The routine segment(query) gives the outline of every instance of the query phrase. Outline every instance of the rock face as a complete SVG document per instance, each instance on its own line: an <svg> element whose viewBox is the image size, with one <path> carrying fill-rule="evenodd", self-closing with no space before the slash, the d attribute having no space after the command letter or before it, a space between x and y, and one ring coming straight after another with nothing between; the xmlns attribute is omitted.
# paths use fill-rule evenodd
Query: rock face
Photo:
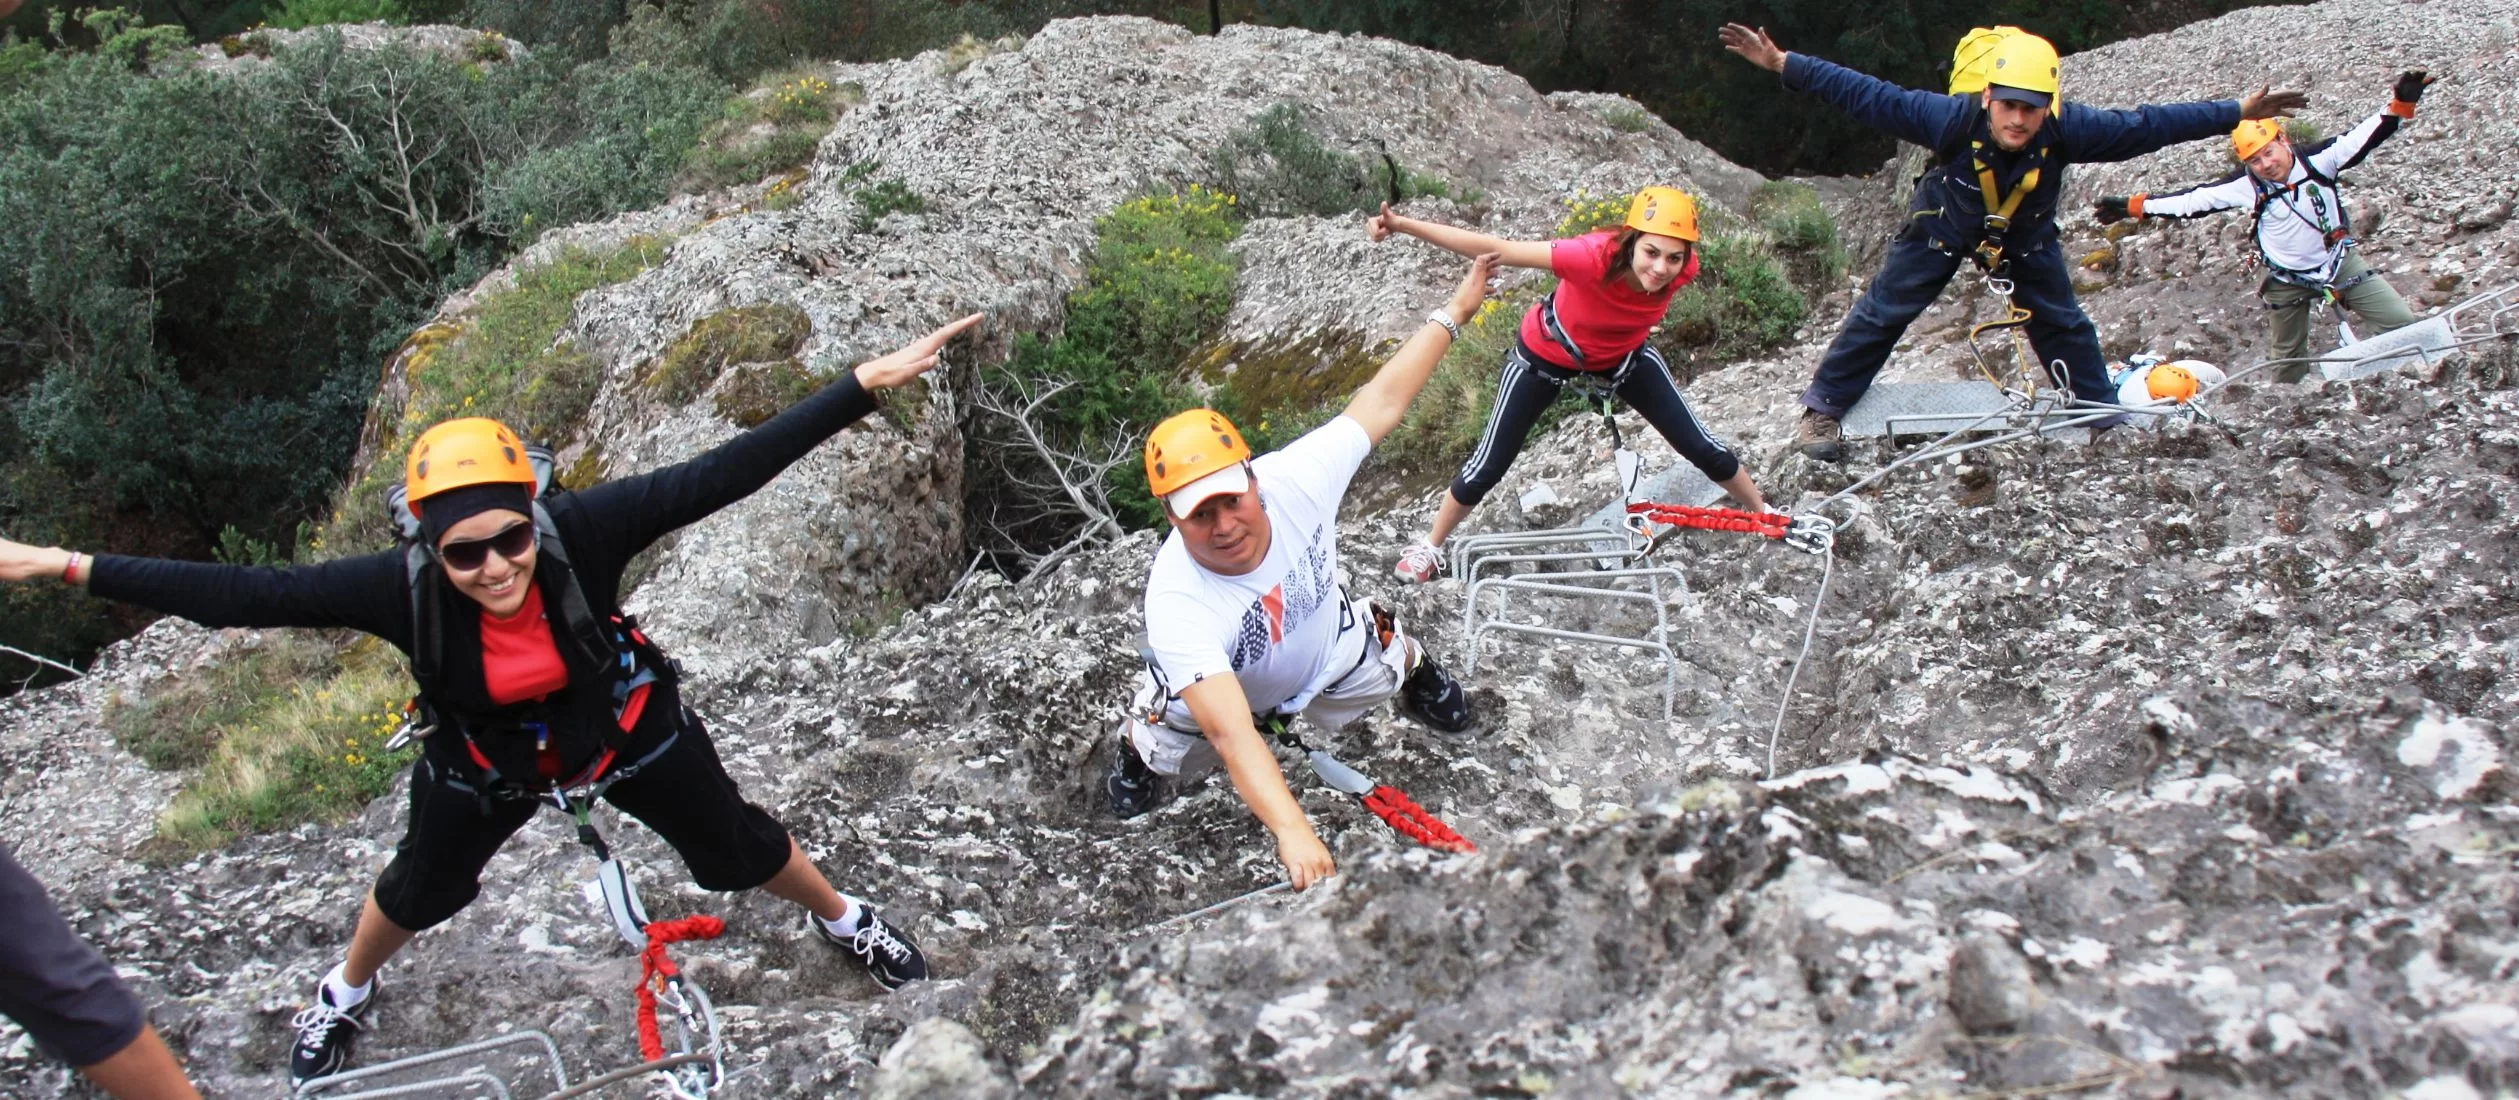
<svg viewBox="0 0 2519 1100"><path fill-rule="evenodd" d="M1153 925L1277 880L1272 845L1220 780L1127 824L1108 819L1097 782L1131 676L1149 534L1081 556L1020 587L986 574L872 632L805 630L804 594L849 591L798 532L930 546L899 468L951 469L950 387L907 427L869 424L667 551L637 600L669 648L696 664L697 699L733 775L844 888L872 897L926 946L941 978L886 997L777 900L698 892L651 834L604 814L657 915L721 914L730 935L676 950L726 1018L731 1096L1294 1096L2486 1095L2519 1086L2509 727L2519 709L2512 516L2519 492L2519 360L2506 345L2445 366L2338 385L2234 387L2205 422L2107 434L2096 446L2008 446L1898 472L1863 494L1820 594L1821 562L1744 535L1691 531L1662 552L1688 579L1664 608L1685 639L1671 721L1658 665L1614 650L1491 639L1470 682L1483 731L1458 743L1385 713L1317 740L1461 828L1483 854L1452 858L1411 846L1287 758L1296 789L1345 873L1304 897L1268 896L1182 926ZM1664 131L1618 138L1571 97L1537 97L1502 73L1383 43L1244 28L1211 40L1132 20L1086 20L948 73L934 56L848 71L869 96L834 132L798 207L706 220L700 202L645 216L687 226L667 266L581 301L575 333L616 371L595 411L616 474L677 459L732 431L710 409L643 402L633 374L696 320L728 306L783 300L815 320L806 361L834 368L965 308L999 313L981 359L1016 330L1051 326L1090 241L1090 215L1141 180L1191 172L1204 142L1275 99L1317 97L1340 140L1383 135L1401 158L1487 189L1498 232L1544 232L1560 193L1682 176L1718 198L1745 184ZM356 902L402 827L395 797L341 827L305 827L160 868L130 855L179 777L148 772L115 749L96 718L103 699L215 659L226 638L168 623L119 648L88 680L0 702L0 832L134 981L213 1095L271 1096L304 990L340 955ZM527 827L490 866L481 900L399 956L362 1064L526 1027L555 1035L574 1079L630 1062L632 960L581 895L590 865L556 820ZM2473 152L2517 74L2448 31L2509 18L2483 2L2331 1L2236 16L2068 60L2068 80L2094 104L2205 95L2233 73L2326 67L2312 94L2360 106L2409 55L2451 72L2414 128L2354 176L2358 196ZM1352 227L1303 219L1253 225L1236 339L1395 332L1440 296L1456 265L1416 245L1366 249ZM1830 332L1700 379L1691 397L1780 505L1836 490L1848 473L1782 457L1798 389ZM1347 572L1459 668L1460 580L1402 590L1383 578L1433 507L1343 516ZM2174 282L2125 277L2088 294L2104 328L2158 339L2201 309L2230 312L2232 341L2256 338L2233 255L2215 249ZM1587 509L1614 492L1601 425L1574 416L1528 451L1478 522L1501 525L1533 485ZM2389 220L2405 291L2459 263L2479 283L2519 263L2508 223L2471 231L2410 201ZM875 154L939 209L856 232L836 187L841 166ZM2076 177L2106 192L2209 175L2202 146ZM1891 370L1946 378L1962 311L1946 304ZM0 1060L0 1093L68 1095L67 1075L20 1045ZM1573 628L1638 629L1642 612L1532 604ZM1779 695L1816 605L1817 636L1776 736ZM2465 176L2458 203L2513 180L2498 162ZM1503 160L1443 159L1451 141L1492 141ZM944 584L962 565L939 543L918 561ZM843 257L808 271L781 249Z"/></svg>

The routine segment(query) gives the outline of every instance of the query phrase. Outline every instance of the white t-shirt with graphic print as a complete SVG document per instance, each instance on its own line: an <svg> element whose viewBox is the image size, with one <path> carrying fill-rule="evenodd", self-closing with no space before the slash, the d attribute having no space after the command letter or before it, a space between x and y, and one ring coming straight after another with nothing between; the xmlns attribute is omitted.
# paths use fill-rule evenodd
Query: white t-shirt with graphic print
<svg viewBox="0 0 2519 1100"><path fill-rule="evenodd" d="M1219 576L1196 563L1177 530L1166 537L1151 569L1144 604L1147 638L1163 688L1172 697L1166 704L1165 723L1183 729L1197 728L1177 694L1204 678L1230 672L1236 675L1254 713L1297 713L1320 691L1343 675L1358 660L1366 631L1341 629L1348 610L1337 581L1336 514L1353 475L1371 451L1372 441L1360 423L1341 415L1283 448L1252 460L1256 485L1270 525L1272 542L1259 568L1239 576Z"/></svg>

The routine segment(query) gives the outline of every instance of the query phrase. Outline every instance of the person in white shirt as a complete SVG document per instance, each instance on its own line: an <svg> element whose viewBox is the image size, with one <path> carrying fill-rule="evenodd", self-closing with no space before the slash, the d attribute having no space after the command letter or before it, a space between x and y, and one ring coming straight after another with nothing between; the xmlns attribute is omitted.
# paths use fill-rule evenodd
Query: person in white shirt
<svg viewBox="0 0 2519 1100"><path fill-rule="evenodd" d="M2398 77L2390 104L2340 137L2296 149L2278 120L2245 120L2232 132L2233 152L2243 167L2219 181L2175 192L2100 198L2094 212L2101 225L2127 218L2193 218L2232 209L2251 208L2256 220L2254 237L2267 274L2259 292L2270 311L2270 358L2302 359L2309 355L2309 315L2314 304L2330 295L2375 334L2414 323L2416 318L2396 291L2360 257L2338 182L2339 173L2358 164L2413 116L2424 89L2438 78L2414 69ZM2298 361L2276 369L2277 381L2295 382L2306 376L2312 364Z"/></svg>
<svg viewBox="0 0 2519 1100"><path fill-rule="evenodd" d="M1347 595L1339 582L1336 514L1351 478L1372 449L1393 430L1486 294L1500 257L1478 255L1452 299L1420 328L1330 422L1277 451L1254 458L1239 432L1220 412L1197 408L1166 420L1151 432L1145 455L1149 483L1172 525L1150 571L1144 603L1148 668L1118 736L1106 785L1116 815L1133 818L1153 807L1156 775L1192 782L1221 766L1256 817L1275 835L1280 861L1298 890L1336 872L1334 863L1298 803L1259 728L1262 721L1296 716L1335 731L1396 694L1412 717L1449 734L1466 730L1472 722L1466 694L1385 611Z"/></svg>

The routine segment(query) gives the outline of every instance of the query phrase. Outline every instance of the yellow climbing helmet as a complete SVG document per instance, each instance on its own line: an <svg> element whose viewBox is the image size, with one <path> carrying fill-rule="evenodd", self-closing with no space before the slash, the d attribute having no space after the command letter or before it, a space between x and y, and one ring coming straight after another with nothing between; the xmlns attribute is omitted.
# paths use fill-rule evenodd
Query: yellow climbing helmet
<svg viewBox="0 0 2519 1100"><path fill-rule="evenodd" d="M2250 119L2241 121L2233 131L2231 137L2234 154L2242 161L2248 160L2285 133L2283 126L2279 119Z"/></svg>
<svg viewBox="0 0 2519 1100"><path fill-rule="evenodd" d="M1670 187L1654 186L1641 190L1632 200L1624 225L1642 232L1671 237L1691 242L1700 241L1696 201L1686 193Z"/></svg>
<svg viewBox="0 0 2519 1100"><path fill-rule="evenodd" d="M2200 379L2184 366L2172 363L2153 366L2146 376L2146 386L2150 397L2159 400L2169 400L2184 404L2200 393Z"/></svg>
<svg viewBox="0 0 2519 1100"><path fill-rule="evenodd" d="M538 482L525 446L510 428L492 419L475 417L445 421L430 428L414 443L406 460L406 501L411 514L418 516L422 499L466 486L493 483L519 483L531 493Z"/></svg>
<svg viewBox="0 0 2519 1100"><path fill-rule="evenodd" d="M1987 55L1982 75L1987 85L2039 93L2050 99L2060 91L2060 60L2052 44L2042 37L2015 29L2014 33L1997 42Z"/></svg>
<svg viewBox="0 0 2519 1100"><path fill-rule="evenodd" d="M1241 434L1221 412L1202 408L1181 412L1159 423L1149 435L1143 458L1152 495L1170 501L1175 515L1186 518L1201 500L1217 494L1247 491L1249 481L1243 465L1253 454ZM1198 492L1183 492L1194 487Z"/></svg>

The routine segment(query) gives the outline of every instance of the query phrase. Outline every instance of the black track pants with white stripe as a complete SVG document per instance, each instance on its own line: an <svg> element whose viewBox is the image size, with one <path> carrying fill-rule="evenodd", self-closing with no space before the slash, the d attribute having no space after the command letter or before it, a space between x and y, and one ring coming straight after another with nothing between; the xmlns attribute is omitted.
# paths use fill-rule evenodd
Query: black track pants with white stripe
<svg viewBox="0 0 2519 1100"><path fill-rule="evenodd" d="M1543 361L1518 342L1505 361L1496 396L1484 434L1451 486L1452 496L1464 504L1475 505L1503 478L1525 443L1530 430L1545 409L1564 394L1562 383L1581 374ZM1638 360L1618 388L1616 396L1638 412L1680 454L1718 484L1738 474L1741 464L1725 443L1708 432L1680 392L1658 350L1648 344L1636 353Z"/></svg>

